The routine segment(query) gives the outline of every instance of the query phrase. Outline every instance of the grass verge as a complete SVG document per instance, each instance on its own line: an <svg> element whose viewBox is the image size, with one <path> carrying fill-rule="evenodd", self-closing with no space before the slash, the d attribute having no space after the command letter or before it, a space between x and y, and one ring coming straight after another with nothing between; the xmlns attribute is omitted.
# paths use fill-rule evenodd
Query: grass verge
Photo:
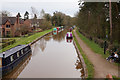
<svg viewBox="0 0 120 80"><path fill-rule="evenodd" d="M105 55L104 53L104 49L102 48L97 44L93 41L90 40L81 34L78 30L77 28L76 31L76 32L79 36L91 49L93 51L98 54L102 55L103 58L105 58L109 56L110 55L108 51L107 51ZM116 66L120 66L120 64L118 63L112 63L116 65Z"/></svg>
<svg viewBox="0 0 120 80"><path fill-rule="evenodd" d="M105 58L109 56L109 53L107 51L105 55L104 53L104 49L102 48L97 44L93 41L91 41L80 33L79 32L77 28L76 31L76 32L79 36L91 49L93 51L96 53L100 54L101 55Z"/></svg>
<svg viewBox="0 0 120 80"><path fill-rule="evenodd" d="M94 71L92 63L88 60L87 56L85 55L78 42L75 36L74 35L73 33L74 40L83 58L86 65L88 76L87 78L89 79L94 77Z"/></svg>
<svg viewBox="0 0 120 80"><path fill-rule="evenodd" d="M46 30L42 32L39 32L27 37L22 37L16 40L16 42L11 45L8 46L0 50L0 53L5 51L18 45L27 44L31 43L31 42L45 34L52 31L52 29L48 30Z"/></svg>

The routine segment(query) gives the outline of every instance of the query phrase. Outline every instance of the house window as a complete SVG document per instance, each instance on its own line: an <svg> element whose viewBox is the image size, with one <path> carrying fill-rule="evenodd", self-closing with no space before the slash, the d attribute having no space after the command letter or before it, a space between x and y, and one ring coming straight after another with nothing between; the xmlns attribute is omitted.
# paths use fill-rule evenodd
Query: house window
<svg viewBox="0 0 120 80"><path fill-rule="evenodd" d="M11 63L14 59L13 58L13 55L11 55L10 59L11 57Z"/></svg>
<svg viewBox="0 0 120 80"><path fill-rule="evenodd" d="M10 34L10 31L6 31L6 34Z"/></svg>
<svg viewBox="0 0 120 80"><path fill-rule="evenodd" d="M21 51L21 54L23 54L23 48Z"/></svg>
<svg viewBox="0 0 120 80"><path fill-rule="evenodd" d="M10 25L6 25L6 28L10 28Z"/></svg>
<svg viewBox="0 0 120 80"><path fill-rule="evenodd" d="M19 52L17 52L17 57L19 57Z"/></svg>

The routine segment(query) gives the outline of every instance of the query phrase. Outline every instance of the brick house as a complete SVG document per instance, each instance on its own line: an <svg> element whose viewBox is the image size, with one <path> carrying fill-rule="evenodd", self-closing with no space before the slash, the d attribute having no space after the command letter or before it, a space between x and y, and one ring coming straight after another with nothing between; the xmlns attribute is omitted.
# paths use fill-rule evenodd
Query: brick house
<svg viewBox="0 0 120 80"><path fill-rule="evenodd" d="M37 29L38 29L40 30L36 32L38 32L42 30L40 28L40 24L42 20L43 19L30 19L24 20L20 18L19 18L18 14L16 17L1 17L0 19L3 19L1 20L2 22L0 24L0 37L7 37L11 36L12 37L24 35L22 34L24 33L19 30L22 28L23 28L23 30L27 29L28 31L26 32L32 32L36 30Z"/></svg>
<svg viewBox="0 0 120 80"><path fill-rule="evenodd" d="M32 31L35 30L39 30L42 31L40 27L41 26L40 23L44 20L42 19L30 19L31 23L31 27ZM38 31L38 32L39 32L40 31Z"/></svg>
<svg viewBox="0 0 120 80"><path fill-rule="evenodd" d="M12 36L13 37L17 35L21 35L19 34L21 33L17 32L20 28L20 25L22 25L24 21L23 20L18 17L20 16L15 16L17 17L2 17L2 21L0 25L1 32L0 30L1 37L5 37Z"/></svg>

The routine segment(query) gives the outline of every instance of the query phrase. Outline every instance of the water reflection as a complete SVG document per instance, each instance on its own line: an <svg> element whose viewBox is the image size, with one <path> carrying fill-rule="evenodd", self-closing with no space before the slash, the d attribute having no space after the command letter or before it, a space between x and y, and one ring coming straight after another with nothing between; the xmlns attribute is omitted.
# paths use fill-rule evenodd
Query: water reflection
<svg viewBox="0 0 120 80"><path fill-rule="evenodd" d="M56 35L52 35L52 33L49 34L44 37L38 41L34 44L34 47L32 52L34 52L33 56L34 56L38 53L35 51L39 50L41 50L43 52L45 49L48 41L50 41L52 39L56 41L60 42L64 40L67 32L66 28L65 30L60 32ZM37 49L38 50L36 50L36 49Z"/></svg>
<svg viewBox="0 0 120 80"><path fill-rule="evenodd" d="M10 78L12 78L16 79L26 66L29 62L31 59L31 53L27 58L22 61L12 72L2 77L4 78L1 80L5 80L6 78L6 80L10 79L11 80Z"/></svg>
<svg viewBox="0 0 120 80"><path fill-rule="evenodd" d="M31 59L29 63L26 67L22 72L18 71L11 73L18 76L15 77L22 78L81 78L82 74L83 75L82 71L82 66L80 61L78 57L78 55L72 42L71 43L67 43L66 41L66 37L67 29L64 29L66 30L60 32L56 35L54 35L50 34L44 37L38 41L34 44L32 46L32 61ZM8 77L10 77L9 75Z"/></svg>
<svg viewBox="0 0 120 80"><path fill-rule="evenodd" d="M42 40L39 40L38 44L37 44L42 51L43 52L46 47L46 42L44 38L40 39Z"/></svg>
<svg viewBox="0 0 120 80"><path fill-rule="evenodd" d="M81 72L81 77L84 77L84 72L81 61L79 60L81 59L77 59L76 64L75 62L76 68L77 70Z"/></svg>
<svg viewBox="0 0 120 80"><path fill-rule="evenodd" d="M66 28L65 30L60 32L56 35L53 35L53 39L56 41L60 42L64 40L67 32Z"/></svg>
<svg viewBox="0 0 120 80"><path fill-rule="evenodd" d="M52 38L52 33L48 34L48 35L44 37L45 41L50 41Z"/></svg>
<svg viewBox="0 0 120 80"><path fill-rule="evenodd" d="M45 50L47 42L46 41L43 37L42 39L41 39L31 46L35 46L33 47L32 48L32 56L34 56L38 54L38 50L39 51L41 51L39 53L41 53Z"/></svg>
<svg viewBox="0 0 120 80"><path fill-rule="evenodd" d="M73 39L68 39L67 37L66 42L71 43Z"/></svg>

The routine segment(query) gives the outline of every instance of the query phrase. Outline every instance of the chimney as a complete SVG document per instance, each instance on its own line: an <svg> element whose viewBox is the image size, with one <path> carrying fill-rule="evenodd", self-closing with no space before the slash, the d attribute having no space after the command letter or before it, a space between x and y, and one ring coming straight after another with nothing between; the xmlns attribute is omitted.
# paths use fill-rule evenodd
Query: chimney
<svg viewBox="0 0 120 80"><path fill-rule="evenodd" d="M17 19L17 25L19 22L19 15L18 13L16 17Z"/></svg>
<svg viewBox="0 0 120 80"><path fill-rule="evenodd" d="M5 52L3 52L3 58L5 58Z"/></svg>

